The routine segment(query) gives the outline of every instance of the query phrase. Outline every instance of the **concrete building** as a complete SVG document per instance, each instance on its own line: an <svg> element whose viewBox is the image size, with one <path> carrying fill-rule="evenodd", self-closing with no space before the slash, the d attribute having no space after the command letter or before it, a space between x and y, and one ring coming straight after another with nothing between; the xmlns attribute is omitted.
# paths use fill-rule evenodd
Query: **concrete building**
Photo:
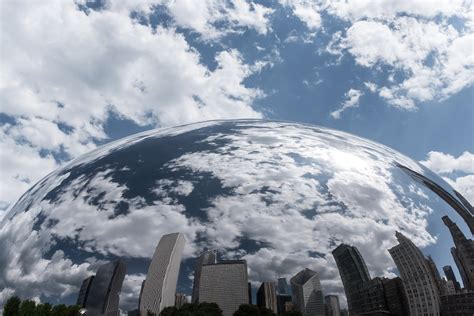
<svg viewBox="0 0 474 316"><path fill-rule="evenodd" d="M340 316L341 310L340 312L340 308L339 297L336 295L327 295L324 297L325 303L326 316Z"/></svg>
<svg viewBox="0 0 474 316"><path fill-rule="evenodd" d="M263 282L259 288L257 292L256 298L257 300L257 305L261 307L264 307L271 310L275 313L279 312L278 311L277 306L276 285L272 282Z"/></svg>
<svg viewBox="0 0 474 316"><path fill-rule="evenodd" d="M412 241L399 232L395 232L399 244L388 250L397 267L404 285L408 302L410 315L430 315L435 316L440 315L440 299L437 284L432 272L424 256Z"/></svg>
<svg viewBox="0 0 474 316"><path fill-rule="evenodd" d="M325 309L320 281L318 273L307 268L292 277L290 281L293 297L293 302L298 308L304 316L325 316Z"/></svg>
<svg viewBox="0 0 474 316"><path fill-rule="evenodd" d="M459 292L461 289L459 282L457 280L453 270L451 266L448 265L443 267L443 270L447 280L452 282L453 285L456 292Z"/></svg>
<svg viewBox="0 0 474 316"><path fill-rule="evenodd" d="M189 302L188 301L187 298L185 294L177 293L176 292L175 299L175 307L179 309L180 308L185 304Z"/></svg>
<svg viewBox="0 0 474 316"><path fill-rule="evenodd" d="M346 244L342 244L332 251L335 260L342 280L347 300L349 312L360 309L353 302L357 300L359 288L363 283L370 281L370 276L365 263L357 248Z"/></svg>
<svg viewBox="0 0 474 316"><path fill-rule="evenodd" d="M408 303L403 284L402 279L398 277L388 279L390 278L382 278L382 281L384 289L384 294L387 308L388 312L392 315L402 316L409 315Z"/></svg>
<svg viewBox="0 0 474 316"><path fill-rule="evenodd" d="M194 303L198 303L199 301L199 284L201 273L202 266L206 264L215 264L217 259L215 250L209 250L204 252L200 255L196 261L194 276L193 285L192 297L191 302Z"/></svg>
<svg viewBox="0 0 474 316"><path fill-rule="evenodd" d="M278 294L283 295L291 295L290 289L287 282L286 278L279 278L278 281Z"/></svg>
<svg viewBox="0 0 474 316"><path fill-rule="evenodd" d="M277 314L279 315L286 311L286 309L285 307L287 303L292 303L292 297L291 295L279 294L277 296Z"/></svg>
<svg viewBox="0 0 474 316"><path fill-rule="evenodd" d="M454 249L451 249L451 251L457 266L463 279L464 287L466 289L469 291L474 291L474 241L470 239L467 239L457 225L447 216L443 216L442 219L445 224L448 228L450 232L455 245Z"/></svg>
<svg viewBox="0 0 474 316"><path fill-rule="evenodd" d="M77 305L83 308L86 306L87 301L91 285L94 278L94 276L91 276L83 280L78 296L76 303L76 305Z"/></svg>
<svg viewBox="0 0 474 316"><path fill-rule="evenodd" d="M95 276L91 281L90 288L86 300L85 307L88 311L88 315L100 315L115 316L119 314L119 297L126 272L126 266L124 262L120 260L105 264L99 267Z"/></svg>
<svg viewBox="0 0 474 316"><path fill-rule="evenodd" d="M183 234L179 233L174 233L162 236L156 248L149 267L140 298L140 304L139 308L141 313L145 315L149 311L158 315L166 307L175 305L175 298L177 282L179 273L182 254L185 244L185 239Z"/></svg>
<svg viewBox="0 0 474 316"><path fill-rule="evenodd" d="M199 285L199 302L217 303L223 312L223 316L232 316L241 304L248 304L249 300L248 283L247 264L245 260L229 260L211 264L203 265L201 269L201 275Z"/></svg>
<svg viewBox="0 0 474 316"><path fill-rule="evenodd" d="M441 308L443 316L470 316L474 315L474 292L467 292L463 293L457 293L449 295L441 295Z"/></svg>

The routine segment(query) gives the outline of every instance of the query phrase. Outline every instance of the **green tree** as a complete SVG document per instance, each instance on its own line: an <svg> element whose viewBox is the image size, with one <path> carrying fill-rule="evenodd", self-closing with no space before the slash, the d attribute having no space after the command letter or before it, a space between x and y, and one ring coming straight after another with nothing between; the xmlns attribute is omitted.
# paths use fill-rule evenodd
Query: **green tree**
<svg viewBox="0 0 474 316"><path fill-rule="evenodd" d="M50 316L52 308L52 305L48 303L43 303L45 304L38 304L36 307L36 316Z"/></svg>
<svg viewBox="0 0 474 316"><path fill-rule="evenodd" d="M50 315L53 316L69 316L69 314L68 308L66 305L62 304L58 305L56 305L53 307Z"/></svg>
<svg viewBox="0 0 474 316"><path fill-rule="evenodd" d="M68 316L79 316L79 311L81 308L81 306L77 305L69 305L71 306L67 306L67 308Z"/></svg>
<svg viewBox="0 0 474 316"><path fill-rule="evenodd" d="M20 316L35 316L36 314L36 302L32 300L25 300L21 303L19 311L20 312Z"/></svg>
<svg viewBox="0 0 474 316"><path fill-rule="evenodd" d="M275 316L275 314L272 310L265 307L259 307L260 311L260 315L263 316Z"/></svg>
<svg viewBox="0 0 474 316"><path fill-rule="evenodd" d="M165 308L160 312L159 316L178 316L178 310L177 308L173 306L170 306ZM152 313L148 311L148 316L154 313Z"/></svg>
<svg viewBox="0 0 474 316"><path fill-rule="evenodd" d="M19 316L20 314L20 307L21 301L19 297L18 296L14 296L10 298L9 298L6 303L4 307L3 316Z"/></svg>
<svg viewBox="0 0 474 316"><path fill-rule="evenodd" d="M261 316L260 310L258 306L249 304L241 304L236 312L234 312L233 316Z"/></svg>
<svg viewBox="0 0 474 316"><path fill-rule="evenodd" d="M286 311L282 313L282 316L302 316L302 313L298 311Z"/></svg>
<svg viewBox="0 0 474 316"><path fill-rule="evenodd" d="M211 303L203 302L198 305L198 312L195 316L222 316L222 311L218 305L219 304L213 303Z"/></svg>

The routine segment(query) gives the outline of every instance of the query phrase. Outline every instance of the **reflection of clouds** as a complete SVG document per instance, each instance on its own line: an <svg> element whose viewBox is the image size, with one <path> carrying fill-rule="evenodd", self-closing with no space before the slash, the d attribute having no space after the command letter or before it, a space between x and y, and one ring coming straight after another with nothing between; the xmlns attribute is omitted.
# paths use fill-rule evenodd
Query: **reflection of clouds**
<svg viewBox="0 0 474 316"><path fill-rule="evenodd" d="M428 216L433 212L427 192L394 165L394 160L421 173L420 167L410 159L388 148L341 132L290 123L239 121L235 122L212 122L143 133L108 145L77 159L64 168L56 171L25 195L12 211L10 221L5 220L0 228L0 246L8 251L0 255L0 267L6 267L0 275L0 287L5 288L0 297L12 288L28 296L38 296L48 286L47 295L58 296L75 293L83 278L98 268L93 259L84 262L84 258L108 258L123 256L141 262L126 279L122 293L122 305L128 307L135 304L147 263L163 233L182 231L186 237L185 259L196 255L202 248L214 248L225 258L245 256L248 263L250 281L255 282L291 276L307 266L319 273L326 293L344 293L331 251L341 242L351 243L360 250L373 276L393 275L394 263L386 250L395 244L394 230L401 230L419 246L433 245L437 239L428 231ZM194 144L193 150L152 167L169 172L161 178L159 172L139 196L126 195L137 184L126 177L142 167L128 161L119 168L101 161L112 153L131 148L142 141L159 140L163 135L177 141L176 145L185 148ZM214 178L224 190L201 192L203 179ZM177 136L198 128L203 138L191 144ZM88 174L77 174L77 166L88 168ZM57 195L44 199L54 189ZM75 249L64 248L65 240ZM113 177L120 171L121 182ZM80 254L79 258L72 255L76 251Z"/></svg>

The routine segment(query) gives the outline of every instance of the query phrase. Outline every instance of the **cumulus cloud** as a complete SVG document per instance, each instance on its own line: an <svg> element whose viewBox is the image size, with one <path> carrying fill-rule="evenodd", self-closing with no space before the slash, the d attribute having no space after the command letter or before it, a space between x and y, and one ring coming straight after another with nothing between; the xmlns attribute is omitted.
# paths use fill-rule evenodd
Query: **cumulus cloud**
<svg viewBox="0 0 474 316"><path fill-rule="evenodd" d="M363 93L362 91L354 89L351 89L346 92L345 96L346 100L343 102L342 107L334 111L329 114L335 119L339 119L341 115L342 112L349 108L358 107L359 105L359 100Z"/></svg>
<svg viewBox="0 0 474 316"><path fill-rule="evenodd" d="M472 204L474 204L474 154L466 151L458 157L441 152L433 151L428 153L426 160L420 162L434 171L440 174L443 178L466 198Z"/></svg>
<svg viewBox="0 0 474 316"><path fill-rule="evenodd" d="M262 115L251 107L254 100L263 96L262 91L245 87L243 80L269 63L260 61L257 65L246 65L239 52L231 49L218 52L215 56L216 67L213 71L200 62L200 55L174 27L166 28L159 26L154 29L131 18L129 13L152 14L154 2L107 2L101 10L81 10L78 3L71 1L53 1L48 3L21 1L2 4L0 24L2 48L0 87L2 113L15 123L2 126L2 184L0 206L4 209L28 187L24 183L33 183L56 167L59 162L72 158L95 147L97 141L108 139L103 127L112 112L120 118L130 120L139 125L166 126L215 118L258 117ZM187 3L193 14L203 11L210 12L193 19L179 17L184 11L177 7L184 2L166 2L178 26L186 26L184 22L204 23L203 28L193 24L188 26L208 37L223 36L212 32L218 30L211 25L226 17L230 31L250 27L263 34L268 31L267 17L272 11L260 5L239 0L225 4L215 1ZM30 163L19 164L23 160Z"/></svg>
<svg viewBox="0 0 474 316"><path fill-rule="evenodd" d="M303 22L309 30L316 30L320 28L322 24L322 21L320 13L321 9L319 4L317 2L301 0L280 0L281 4L291 9L293 14Z"/></svg>

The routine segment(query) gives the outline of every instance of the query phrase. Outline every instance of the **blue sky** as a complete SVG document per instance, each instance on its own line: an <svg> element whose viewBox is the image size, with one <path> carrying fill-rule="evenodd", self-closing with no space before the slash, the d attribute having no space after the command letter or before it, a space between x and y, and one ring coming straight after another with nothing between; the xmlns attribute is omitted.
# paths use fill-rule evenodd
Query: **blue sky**
<svg viewBox="0 0 474 316"><path fill-rule="evenodd" d="M31 185L65 162L102 144L144 130L205 120L256 117L312 123L345 131L382 143L424 163L446 179L469 199L474 202L474 133L473 122L474 42L471 1L337 1L328 3L304 1L149 1L88 2L84 1L50 1L46 3L27 1L5 1L1 3L0 150L2 179L0 183L0 210L5 210Z"/></svg>

